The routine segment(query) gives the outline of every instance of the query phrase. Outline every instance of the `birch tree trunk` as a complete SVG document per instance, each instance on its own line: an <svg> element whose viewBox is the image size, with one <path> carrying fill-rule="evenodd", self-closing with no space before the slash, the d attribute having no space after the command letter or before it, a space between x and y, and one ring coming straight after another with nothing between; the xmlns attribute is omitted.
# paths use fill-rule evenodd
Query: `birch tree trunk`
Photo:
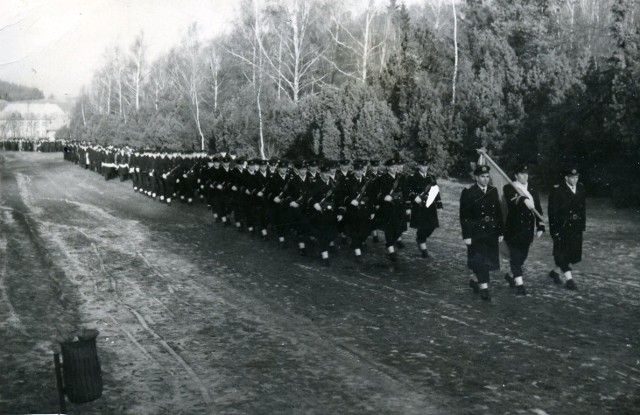
<svg viewBox="0 0 640 415"><path fill-rule="evenodd" d="M452 98L451 103L454 107L456 100L456 85L458 65L458 57L457 34L457 15L455 5L455 0L451 0L452 4L453 16L453 29L454 51L454 70L452 80Z"/></svg>

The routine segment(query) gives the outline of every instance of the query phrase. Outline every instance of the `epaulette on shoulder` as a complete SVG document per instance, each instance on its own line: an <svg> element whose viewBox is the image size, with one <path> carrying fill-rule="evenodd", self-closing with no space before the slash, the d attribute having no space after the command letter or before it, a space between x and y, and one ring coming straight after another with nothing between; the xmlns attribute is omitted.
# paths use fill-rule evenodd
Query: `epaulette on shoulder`
<svg viewBox="0 0 640 415"><path fill-rule="evenodd" d="M558 184L554 185L554 188L559 188L560 186L561 185Z"/></svg>

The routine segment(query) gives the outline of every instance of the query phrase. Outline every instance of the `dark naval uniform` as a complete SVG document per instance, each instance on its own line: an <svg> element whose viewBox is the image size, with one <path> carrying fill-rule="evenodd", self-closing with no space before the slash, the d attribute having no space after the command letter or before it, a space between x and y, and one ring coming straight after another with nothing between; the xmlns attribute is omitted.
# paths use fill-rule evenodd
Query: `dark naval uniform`
<svg viewBox="0 0 640 415"><path fill-rule="evenodd" d="M553 253L555 264L564 272L571 271L570 264L575 264L580 262L582 258L582 242L586 224L586 195L584 187L581 183L577 183L573 191L566 182L554 186L549 196L548 209L550 232L553 239Z"/></svg>
<svg viewBox="0 0 640 415"><path fill-rule="evenodd" d="M469 188L463 189L460 200L460 217L463 239L471 239L471 244L467 246L467 265L477 277L479 284L488 284L490 277L490 271L499 269L499 237L503 235L502 212L498 193L495 187L488 185L484 192L477 183ZM476 169L476 174L483 174Z"/></svg>
<svg viewBox="0 0 640 415"><path fill-rule="evenodd" d="M505 241L509 249L510 265L512 276L505 275L505 278L511 286L521 285L522 281L515 280L523 277L523 265L528 256L530 246L534 239L534 234L541 231L544 232L545 228L544 222L533 213L526 204L527 197L521 196L511 184L506 184L503 189L508 210L506 218L505 229ZM542 210L538 191L529 183L522 185L517 182L514 185L526 190L532 198L531 202L537 211L542 214ZM525 165L516 173L529 173ZM526 292L523 287L518 289L517 294L525 295Z"/></svg>
<svg viewBox="0 0 640 415"><path fill-rule="evenodd" d="M435 229L439 227L439 223L437 209L442 209L442 202L436 180L433 176L417 171L409 179L409 187L410 189L409 198L411 202L411 212L410 227L416 229L416 241L423 257L427 257L427 249L426 242L427 238L431 236ZM430 192L437 193L434 200L433 199L428 207L426 204Z"/></svg>
<svg viewBox="0 0 640 415"><path fill-rule="evenodd" d="M406 197L408 193L406 179L400 172L396 172L395 176L388 172L380 176L376 184L377 202L380 206L379 214L380 218L380 225L385 235L385 245L389 254L389 258L392 262L397 260L397 255L394 247L398 242L402 234L406 230L405 203ZM403 161L391 159L386 162L387 166L401 165Z"/></svg>

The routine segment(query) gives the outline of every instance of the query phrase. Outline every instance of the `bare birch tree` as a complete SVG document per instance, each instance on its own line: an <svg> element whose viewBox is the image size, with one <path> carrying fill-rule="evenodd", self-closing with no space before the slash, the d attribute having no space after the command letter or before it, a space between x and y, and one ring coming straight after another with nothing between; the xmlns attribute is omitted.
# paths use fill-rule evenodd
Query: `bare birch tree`
<svg viewBox="0 0 640 415"><path fill-rule="evenodd" d="M197 129L198 134L201 140L201 150L205 150L205 139L201 123L201 100L202 74L204 73L201 56L201 46L198 29L196 24L192 24L183 38L177 50L170 54L169 61L169 71L173 88L177 94L183 96L189 108Z"/></svg>
<svg viewBox="0 0 640 415"><path fill-rule="evenodd" d="M130 62L131 70L129 74L129 86L131 91L132 99L134 106L136 112L140 110L140 99L142 83L143 80L146 75L146 45L144 42L144 34L142 31L135 39L130 49Z"/></svg>
<svg viewBox="0 0 640 415"><path fill-rule="evenodd" d="M169 65L166 58L161 58L152 65L146 84L153 97L155 111L158 112L160 107L160 100L162 95L170 83L170 77L167 70Z"/></svg>
<svg viewBox="0 0 640 415"><path fill-rule="evenodd" d="M116 46L109 53L109 68L111 71L111 78L114 83L118 107L118 114L126 121L124 89L126 65L125 57L124 57L120 48Z"/></svg>
<svg viewBox="0 0 640 415"><path fill-rule="evenodd" d="M263 122L263 115L261 101L263 82L264 68L263 37L265 36L267 25L261 4L260 0L246 0L243 4L242 10L251 10L250 14L245 14L243 24L239 25L243 40L247 43L244 48L238 49L231 46L219 45L232 56L238 59L247 67L251 69L251 77L245 73L245 77L251 84L255 93L256 105L258 115L259 139L259 149L261 157L265 160L265 144ZM250 50L250 55L246 56L245 48Z"/></svg>
<svg viewBox="0 0 640 415"><path fill-rule="evenodd" d="M309 31L313 29L314 21L313 16L317 14L314 8L315 3L301 0L288 0L282 4L280 9L281 13L275 14L274 24L278 37L278 48L277 54L269 52L261 41L260 48L266 61L275 75L279 88L284 85L290 97L294 103L298 102L302 91L319 80L315 76L314 70L328 47L312 43Z"/></svg>
<svg viewBox="0 0 640 415"><path fill-rule="evenodd" d="M347 77L357 80L362 83L366 82L368 74L368 69L376 51L384 45L385 39L380 39L376 37L375 20L379 15L380 11L374 8L373 0L370 0L368 5L358 24L352 28L345 21L346 13L339 11L333 15L331 19L333 24L329 29L329 34L338 47L345 49L353 58L353 62L347 62L345 66L340 62L332 61L330 62L333 68Z"/></svg>
<svg viewBox="0 0 640 415"><path fill-rule="evenodd" d="M451 0L452 9L453 15L453 31L454 53L454 69L452 79L452 94L451 105L454 106L456 101L456 85L458 66L458 54L457 31L457 17L455 4L456 0Z"/></svg>
<svg viewBox="0 0 640 415"><path fill-rule="evenodd" d="M223 83L223 77L221 73L222 61L222 55L218 50L218 46L213 42L207 49L207 56L208 66L210 70L211 78L211 85L213 96L213 105L214 113L218 113L218 99L221 87Z"/></svg>

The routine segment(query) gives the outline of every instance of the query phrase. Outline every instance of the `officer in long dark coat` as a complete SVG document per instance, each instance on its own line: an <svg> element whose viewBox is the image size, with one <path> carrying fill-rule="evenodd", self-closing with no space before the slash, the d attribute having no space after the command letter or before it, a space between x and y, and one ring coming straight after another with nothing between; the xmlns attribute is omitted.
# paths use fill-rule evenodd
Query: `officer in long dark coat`
<svg viewBox="0 0 640 415"><path fill-rule="evenodd" d="M582 256L582 242L586 224L586 193L583 185L579 181L579 171L577 167L571 167L564 170L564 178L563 182L554 186L550 193L548 204L548 210L550 230L553 241L553 253L555 268L548 274L556 283L561 284L560 273L564 273L565 281L565 288L570 289L576 289L576 285L573 279L571 265L581 262Z"/></svg>
<svg viewBox="0 0 640 415"><path fill-rule="evenodd" d="M489 291L490 271L499 269L499 243L503 238L502 212L498 193L496 187L490 186L489 165L477 166L474 172L476 184L462 190L460 201L460 219L464 243L467 245L467 264L478 280L471 280L470 284L475 293L479 291L483 300L489 301L491 297Z"/></svg>
<svg viewBox="0 0 640 415"><path fill-rule="evenodd" d="M529 182L529 171L528 166L523 164L516 169L514 184L506 184L503 189L504 196L508 209L505 226L505 240L509 249L510 273L505 274L505 279L511 287L516 287L516 295L527 295L523 280L523 265L528 256L530 246L534 239L534 233L539 238L545 230L544 222L533 213L532 208L542 215L542 210L538 192Z"/></svg>
<svg viewBox="0 0 640 415"><path fill-rule="evenodd" d="M442 203L437 183L435 177L428 174L428 162L424 159L419 159L417 170L409 179L409 199L411 202L411 212L410 227L416 229L416 242L423 258L427 258L428 256L426 241L439 226L437 209L442 209Z"/></svg>

